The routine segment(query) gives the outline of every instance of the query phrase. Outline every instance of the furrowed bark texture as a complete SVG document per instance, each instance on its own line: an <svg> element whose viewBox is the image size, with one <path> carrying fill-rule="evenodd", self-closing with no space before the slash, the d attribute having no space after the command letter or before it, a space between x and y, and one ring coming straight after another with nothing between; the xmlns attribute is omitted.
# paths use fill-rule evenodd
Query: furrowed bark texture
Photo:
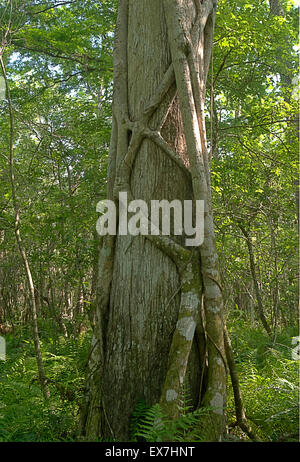
<svg viewBox="0 0 300 462"><path fill-rule="evenodd" d="M211 53L216 1L209 0L120 0L115 40L113 122L109 169L108 197L114 200L118 207L118 192L127 192L128 200L142 199L150 205L150 200L205 200L205 240L200 248L184 247L185 236L127 236L105 237L99 260L99 274L97 304L97 322L88 367L86 400L82 415L82 432L90 438L101 437L126 441L129 437L129 420L138 402L141 398L150 405L159 402L170 419L179 416L178 406L184 382L188 384L194 407L203 406L211 407L211 412L202 423L202 433L207 440L220 440L224 431L224 411L226 396L226 371L223 327L223 305L214 232L204 114L205 89Z"/></svg>

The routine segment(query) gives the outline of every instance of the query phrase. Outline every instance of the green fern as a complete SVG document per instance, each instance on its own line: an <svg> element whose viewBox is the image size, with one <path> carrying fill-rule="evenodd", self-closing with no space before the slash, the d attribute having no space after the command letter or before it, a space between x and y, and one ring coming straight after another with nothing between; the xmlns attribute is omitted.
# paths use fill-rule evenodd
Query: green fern
<svg viewBox="0 0 300 462"><path fill-rule="evenodd" d="M133 441L138 441L137 435L139 428L140 425L149 409L149 407L144 400L139 400L137 405L132 415L130 422L130 433L133 437Z"/></svg>
<svg viewBox="0 0 300 462"><path fill-rule="evenodd" d="M180 403L179 406L180 417L175 420L168 419L161 408L159 404L157 404L147 409L144 403L139 403L133 415L135 420L132 427L133 431L132 435L134 441L141 439L147 442L155 442L170 441L179 442L202 441L199 428L199 424L201 417L208 414L210 409L204 407L194 411L191 410L191 405L186 403L187 399L185 398L184 408Z"/></svg>
<svg viewBox="0 0 300 462"><path fill-rule="evenodd" d="M166 431L167 421L165 416L159 404L156 404L147 410L139 425L135 436L139 437L148 442L155 442L162 441L166 435Z"/></svg>

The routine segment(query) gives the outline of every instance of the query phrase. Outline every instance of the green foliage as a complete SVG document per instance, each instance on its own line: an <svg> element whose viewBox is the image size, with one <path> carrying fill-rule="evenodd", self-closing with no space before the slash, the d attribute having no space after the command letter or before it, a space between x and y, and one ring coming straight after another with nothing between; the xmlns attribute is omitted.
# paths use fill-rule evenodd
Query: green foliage
<svg viewBox="0 0 300 462"><path fill-rule="evenodd" d="M0 441L73 441L76 437L80 407L84 383L84 368L90 342L90 336L81 337L77 339L70 339L60 338L56 346L52 343L42 343L42 353L51 395L50 401L45 404L38 380L36 361L32 341L23 337L16 338L7 337L7 358L5 362L0 361Z"/></svg>
<svg viewBox="0 0 300 462"><path fill-rule="evenodd" d="M139 430L140 426L144 419L150 408L150 406L143 400L139 400L135 408L130 421L130 433L133 437L135 441L137 437L137 433Z"/></svg>
<svg viewBox="0 0 300 462"><path fill-rule="evenodd" d="M237 364L246 413L250 423L263 441L298 441L299 427L299 362L292 359L292 339L297 333L297 329L286 329L279 332L274 342L261 330L250 328L240 320L234 322L231 326L231 336L235 359ZM235 421L233 397L231 387L228 402L228 414L229 422Z"/></svg>
<svg viewBox="0 0 300 462"><path fill-rule="evenodd" d="M40 301L43 317L52 319L53 328L59 331L58 327L62 304L65 309L65 323L70 332L81 323L81 314L91 301L93 265L96 259L97 237L95 239L96 203L105 197L107 159L110 136L111 118L112 44L116 10L114 1L93 2L86 0L82 2L50 3L17 0L11 3L11 15L8 1L0 5L0 43L9 24L11 28L3 54L7 72L14 112L15 132L15 178L18 201L21 212L21 233L31 269L35 286L41 297ZM9 322L19 323L19 312L29 310L28 301L18 296L18 287L26 285L24 271L15 241L14 228L14 215L8 169L9 123L8 103L6 99L0 99L0 230L1 234L0 245L3 291L1 297L5 301L0 303L0 324L6 316L1 307L10 303ZM80 309L69 308L72 298Z"/></svg>
<svg viewBox="0 0 300 462"><path fill-rule="evenodd" d="M213 158L212 167L212 184L218 245L222 276L228 310L232 311L237 307L239 313L249 319L251 310L255 310L257 302L249 267L249 256L245 240L239 228L239 222L247 229L252 242L258 282L266 316L269 323L274 325L279 322L284 325L296 323L297 295L298 291L296 274L298 265L297 256L298 241L297 237L299 197L298 184L298 154L299 150L298 133L299 122L297 101L292 97L294 76L299 73L297 40L298 32L298 12L289 1L281 1L284 16L275 16L270 13L268 2L240 0L230 2L219 0L218 5L215 39L213 75L214 85L214 105L212 125Z"/></svg>
<svg viewBox="0 0 300 462"><path fill-rule="evenodd" d="M9 136L9 116L7 99L0 100L0 324L5 321L17 327L17 335L7 338L8 360L0 363L0 441L62 441L75 439L85 362L88 355L89 335L71 336L81 328L89 325L88 318L93 306L93 278L97 264L97 240L94 235L97 202L105 197L107 165L111 123L113 33L116 16L116 0L69 2L15 1L11 17L8 2L0 1L0 42L10 24L11 29L3 55L9 81L15 121L15 178L21 213L21 230L40 304L38 311L43 356L51 394L49 405L44 403L37 377L36 361L28 314L30 310L23 267L16 248L8 162ZM228 322L248 418L260 437L268 441L287 441L296 439L298 416L298 367L291 357L291 338L297 335L297 271L298 183L298 103L293 97L293 77L298 74L298 13L291 0L281 0L284 16L270 15L269 2L258 0L218 0L213 64L208 86L213 82L213 114L207 113L208 138L213 155L211 169L216 232ZM167 439L178 441L199 441L198 424L204 409L194 412L184 403L179 421L169 422L157 404L150 408L140 401L134 413L131 424L133 440L160 441ZM259 287L266 317L277 335L272 342L259 327L247 246L239 228L239 222L246 227L251 237ZM228 421L235 421L232 391L229 387ZM64 338L62 322L70 337Z"/></svg>
<svg viewBox="0 0 300 462"><path fill-rule="evenodd" d="M284 329L278 332L275 341L271 340L261 328L251 328L241 319L229 320L230 332L234 355L238 370L242 394L248 420L256 434L264 441L298 441L299 423L299 362L292 359L292 338L297 335L297 328ZM184 392L184 403L181 408L179 420L173 421L168 420L158 403L150 408L144 401L140 401L136 407L131 420L131 434L134 441L156 442L161 441L201 441L200 423L202 417L209 414L209 409L201 408L196 411L192 411L188 399L188 393ZM247 436L239 429L235 427L231 430L231 424L236 421L233 391L229 382L228 392L227 415L230 434L228 438L237 441L249 440Z"/></svg>
<svg viewBox="0 0 300 462"><path fill-rule="evenodd" d="M181 406L179 410L180 416L177 420L171 420L167 418L159 404L149 407L142 401L140 401L134 411L131 422L131 433L133 441L159 442L168 441L180 442L197 441L202 441L200 433L200 418L209 414L209 408L203 408L193 411L190 405Z"/></svg>
<svg viewBox="0 0 300 462"><path fill-rule="evenodd" d="M90 335L82 335L75 339L60 337L55 343L45 336L41 347L51 394L50 402L45 404L37 378L37 370L33 344L30 337L24 337L24 330L22 336L7 336L7 361L0 361L0 441L74 441L78 439L77 430L84 383L85 364L90 344ZM274 343L261 329L251 328L239 318L229 323L231 338L247 415L250 423L257 434L265 441L296 441L298 437L299 370L297 361L292 359L292 338L297 335L297 330L289 328L279 332ZM139 401L133 413L131 421L131 441L157 442L161 441L194 442L201 441L200 423L202 418L209 414L209 409L203 408L193 412L188 399L188 392L184 392L180 412L180 418L171 422L164 414L158 404L150 407L143 401ZM232 390L230 384L227 408L228 424L235 422L235 414ZM233 429L230 433L239 439L246 439L239 429Z"/></svg>

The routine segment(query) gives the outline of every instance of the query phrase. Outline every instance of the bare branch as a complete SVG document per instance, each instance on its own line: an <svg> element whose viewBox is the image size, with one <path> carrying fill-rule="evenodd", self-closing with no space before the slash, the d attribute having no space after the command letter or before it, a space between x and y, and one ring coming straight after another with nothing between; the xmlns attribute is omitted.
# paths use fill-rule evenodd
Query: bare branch
<svg viewBox="0 0 300 462"><path fill-rule="evenodd" d="M29 14L34 15L40 14L50 10L53 9L60 7L58 6L63 6L76 3L72 0L70 1L66 1L55 3L55 4L38 11L34 12L28 12Z"/></svg>

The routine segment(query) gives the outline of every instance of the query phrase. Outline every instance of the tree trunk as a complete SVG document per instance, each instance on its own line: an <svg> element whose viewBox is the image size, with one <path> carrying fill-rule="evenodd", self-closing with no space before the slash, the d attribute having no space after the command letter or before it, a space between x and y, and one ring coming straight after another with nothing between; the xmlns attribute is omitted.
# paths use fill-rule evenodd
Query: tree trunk
<svg viewBox="0 0 300 462"><path fill-rule="evenodd" d="M9 148L9 167L13 206L15 214L15 235L20 254L22 258L25 270L30 295L31 309L31 317L33 329L33 337L37 364L39 380L44 397L45 400L48 400L50 396L50 392L47 383L41 350L38 325L38 319L34 285L31 271L25 248L21 239L20 226L20 210L16 192L14 168L14 119L13 108L10 94L10 90L3 58L4 45L2 45L2 49L0 53L0 67L2 71L5 83L9 110L10 129Z"/></svg>
<svg viewBox="0 0 300 462"><path fill-rule="evenodd" d="M283 16L284 14L283 7L282 9L281 1L279 0L269 0L270 6L270 11L272 15L277 16Z"/></svg>
<svg viewBox="0 0 300 462"><path fill-rule="evenodd" d="M254 255L252 242L251 237L248 232L240 222L238 225L242 232L245 238L248 250L250 265L250 269L254 287L257 303L257 309L259 317L263 326L267 333L271 337L272 335L272 331L265 316L264 311L263 303L256 273L256 268Z"/></svg>
<svg viewBox="0 0 300 462"><path fill-rule="evenodd" d="M184 247L185 236L104 236L99 259L99 276L97 292L97 320L86 381L87 390L82 417L82 430L89 438L100 437L128 441L130 416L141 398L150 405L159 402L170 419L178 417L178 405L184 382L188 385L194 407L207 406L213 408L206 421L202 423L202 433L207 440L219 441L224 431L224 411L226 395L226 374L223 326L223 306L214 233L204 113L205 88L211 54L216 2L208 0L120 0L115 38L113 120L108 178L108 199L114 199L117 206L119 192L128 192L128 199L142 199L150 205L150 200L205 200L205 239L201 247Z"/></svg>

